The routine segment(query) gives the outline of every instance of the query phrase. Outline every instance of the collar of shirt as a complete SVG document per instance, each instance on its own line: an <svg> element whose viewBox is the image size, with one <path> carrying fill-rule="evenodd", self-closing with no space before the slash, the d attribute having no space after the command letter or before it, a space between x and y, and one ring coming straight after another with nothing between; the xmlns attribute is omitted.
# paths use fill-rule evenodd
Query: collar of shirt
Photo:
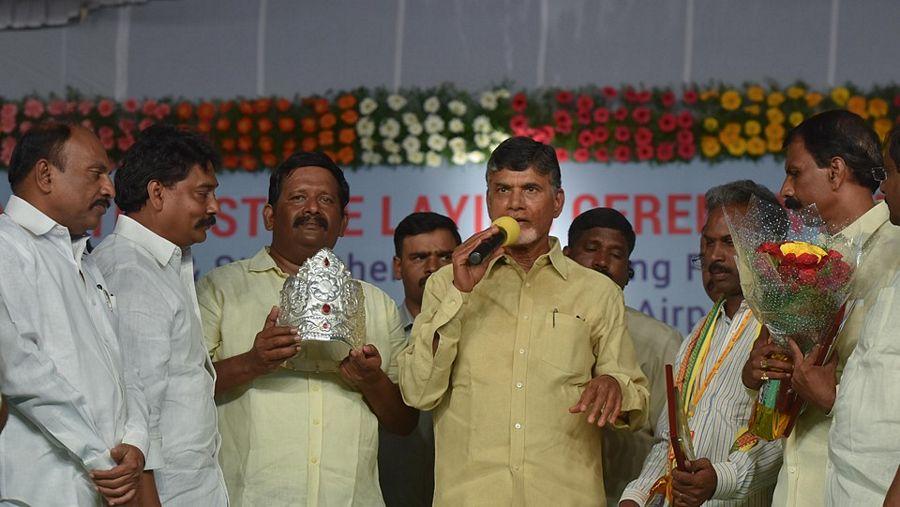
<svg viewBox="0 0 900 507"><path fill-rule="evenodd" d="M414 318L404 302L399 305L400 315L401 319L403 323L404 332L408 333L410 332L414 322Z"/></svg>
<svg viewBox="0 0 900 507"><path fill-rule="evenodd" d="M118 219L114 232L119 235L135 243L146 250L161 266L166 266L175 258L183 262L184 259L190 259L190 248L182 250L181 248L152 231L137 221L125 215L121 215Z"/></svg>
<svg viewBox="0 0 900 507"><path fill-rule="evenodd" d="M554 267L557 272L564 280L568 279L569 270L558 239L552 236L549 238L550 248L549 252L541 255L535 260L534 267L540 267L548 263ZM487 269L487 276L489 276L494 272L496 264L516 265L515 261L507 254L506 254L491 261Z"/></svg>
<svg viewBox="0 0 900 507"><path fill-rule="evenodd" d="M863 244L886 222L889 220L889 210L885 202L881 201L853 222L840 231L839 235L851 240L858 237Z"/></svg>
<svg viewBox="0 0 900 507"><path fill-rule="evenodd" d="M52 231L56 231L54 235L66 239L71 245L73 258L77 265L81 271L81 260L87 246L88 235L84 235L78 238L72 238L67 228L57 223L51 218L27 201L13 194L9 200L4 211L14 222L37 236L44 236Z"/></svg>
<svg viewBox="0 0 900 507"><path fill-rule="evenodd" d="M270 254L270 246L265 246L256 253L249 261L248 270L251 272L256 272L260 273L273 270L281 277L285 278L289 276L280 269Z"/></svg>

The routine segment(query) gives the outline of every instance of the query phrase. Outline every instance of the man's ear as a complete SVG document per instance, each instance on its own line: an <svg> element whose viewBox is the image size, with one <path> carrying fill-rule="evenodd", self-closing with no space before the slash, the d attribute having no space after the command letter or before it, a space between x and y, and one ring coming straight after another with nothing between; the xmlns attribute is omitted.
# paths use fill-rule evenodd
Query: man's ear
<svg viewBox="0 0 900 507"><path fill-rule="evenodd" d="M265 230L270 231L274 230L274 208L268 203L266 203L263 208L262 213Z"/></svg>
<svg viewBox="0 0 900 507"><path fill-rule="evenodd" d="M148 199L147 204L157 211L161 210L163 206L163 202L164 186L157 180L151 180L147 185Z"/></svg>
<svg viewBox="0 0 900 507"><path fill-rule="evenodd" d="M393 258L393 280L401 280L401 261L399 257L395 256Z"/></svg>
<svg viewBox="0 0 900 507"><path fill-rule="evenodd" d="M851 177L852 172L842 157L832 157L828 169L828 175L829 183L832 189L833 190L837 190L847 179Z"/></svg>
<svg viewBox="0 0 900 507"><path fill-rule="evenodd" d="M44 194L48 194L52 191L53 175L53 169L51 163L45 159L40 159L35 165L29 177L33 178L37 188Z"/></svg>

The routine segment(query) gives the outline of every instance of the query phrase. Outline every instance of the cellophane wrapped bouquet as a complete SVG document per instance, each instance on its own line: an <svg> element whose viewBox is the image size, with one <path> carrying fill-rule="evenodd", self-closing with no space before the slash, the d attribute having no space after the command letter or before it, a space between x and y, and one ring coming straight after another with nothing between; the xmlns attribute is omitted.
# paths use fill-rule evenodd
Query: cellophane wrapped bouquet
<svg viewBox="0 0 900 507"><path fill-rule="evenodd" d="M816 353L816 364L822 364L829 354L833 340L843 322L845 306L850 294L851 283L861 250L859 239L828 233L824 223L814 206L798 210L785 210L778 205L753 198L745 212L725 212L738 256L738 267L744 296L756 318L768 328L772 340L786 351L780 359L787 360L790 355L788 342L793 339L805 355ZM803 405L788 381L765 380L760 389L749 424L749 432L763 439L770 440L788 436Z"/></svg>

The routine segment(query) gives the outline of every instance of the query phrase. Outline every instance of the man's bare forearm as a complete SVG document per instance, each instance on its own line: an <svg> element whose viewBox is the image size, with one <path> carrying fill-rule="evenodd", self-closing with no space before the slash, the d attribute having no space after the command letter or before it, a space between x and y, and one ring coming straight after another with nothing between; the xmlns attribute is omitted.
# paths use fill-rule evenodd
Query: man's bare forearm
<svg viewBox="0 0 900 507"><path fill-rule="evenodd" d="M218 397L239 386L249 383L264 373L255 367L253 363L250 359L249 352L218 361L213 364L217 375L215 387L215 396Z"/></svg>
<svg viewBox="0 0 900 507"><path fill-rule="evenodd" d="M418 421L418 410L408 406L403 402L399 387L391 381L389 377L382 372L380 378L372 384L361 388L362 393L367 403L378 419L380 424L389 432L401 435L408 435L414 430Z"/></svg>

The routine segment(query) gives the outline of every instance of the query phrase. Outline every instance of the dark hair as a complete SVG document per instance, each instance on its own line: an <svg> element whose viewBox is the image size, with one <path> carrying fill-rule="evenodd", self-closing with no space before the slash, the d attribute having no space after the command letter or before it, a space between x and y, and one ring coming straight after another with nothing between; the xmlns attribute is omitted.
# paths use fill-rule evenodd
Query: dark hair
<svg viewBox="0 0 900 507"><path fill-rule="evenodd" d="M525 171L532 168L540 174L549 175L552 186L556 189L561 188L561 173L555 149L548 145L536 141L528 137L520 136L509 138L501 143L492 153L487 163L486 181L491 172L497 172L502 170Z"/></svg>
<svg viewBox="0 0 900 507"><path fill-rule="evenodd" d="M888 156L892 159L895 165L900 169L900 126L895 125L886 137L884 145Z"/></svg>
<svg viewBox="0 0 900 507"><path fill-rule="evenodd" d="M575 218L571 224L568 231L568 245L571 249L579 240L584 232L593 228L607 228L620 231L626 239L629 255L632 253L635 246L636 237L632 226L625 216L615 209L602 207L592 209L582 213Z"/></svg>
<svg viewBox="0 0 900 507"><path fill-rule="evenodd" d="M407 237L431 232L436 230L443 229L448 230L456 241L456 245L461 244L461 239L457 226L453 220L443 215L432 212L415 212L405 217L397 226L395 230L393 239L395 248L395 255L400 258L402 251L402 246L403 240Z"/></svg>
<svg viewBox="0 0 900 507"><path fill-rule="evenodd" d="M804 147L812 156L818 167L827 167L832 157L841 157L850 169L857 183L868 188L873 192L879 187L871 172L874 167L882 166L883 162L878 135L860 116L845 110L830 110L810 117L788 132L783 145L785 149L795 140L802 140Z"/></svg>
<svg viewBox="0 0 900 507"><path fill-rule="evenodd" d="M115 202L122 212L127 213L139 211L149 199L147 187L151 181L159 181L164 187L170 187L187 178L192 168L199 165L201 169L207 170L211 164L214 171L220 167L221 159L209 141L198 133L166 124L157 124L146 128L124 155L115 173Z"/></svg>
<svg viewBox="0 0 900 507"><path fill-rule="evenodd" d="M10 159L8 173L8 180L13 192L32 170L39 160L46 159L63 171L65 162L62 156L62 149L67 140L72 136L72 125L66 123L46 122L34 126L18 140Z"/></svg>
<svg viewBox="0 0 900 507"><path fill-rule="evenodd" d="M744 206L749 205L753 197L781 208L781 205L775 195L770 189L751 180L738 180L711 188L705 193L706 209L707 213L725 206Z"/></svg>
<svg viewBox="0 0 900 507"><path fill-rule="evenodd" d="M304 152L300 151L292 154L274 169L270 177L268 196L268 204L274 207L281 193L283 181L288 176L296 169L303 167L320 167L330 171L336 181L338 188L338 196L340 201L342 215L349 201L349 185L342 170L337 166L333 160L323 153L319 152Z"/></svg>

